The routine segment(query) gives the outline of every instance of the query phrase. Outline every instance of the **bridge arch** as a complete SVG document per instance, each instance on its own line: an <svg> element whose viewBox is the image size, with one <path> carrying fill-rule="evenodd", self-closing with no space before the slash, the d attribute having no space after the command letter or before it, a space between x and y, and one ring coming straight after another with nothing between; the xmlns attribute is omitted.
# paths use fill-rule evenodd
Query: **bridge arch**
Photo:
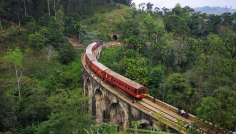
<svg viewBox="0 0 236 134"><path fill-rule="evenodd" d="M93 94L92 89L92 82L89 77L86 79L85 78L84 87L84 95L86 96L90 96L90 98Z"/></svg>
<svg viewBox="0 0 236 134"><path fill-rule="evenodd" d="M116 103L112 103L110 107L110 123L113 124L119 124L119 130L121 130L122 131L126 126L127 128L129 124L127 112L123 105L121 104L123 103L119 103L119 101Z"/></svg>
<svg viewBox="0 0 236 134"><path fill-rule="evenodd" d="M89 78L85 79L84 80L84 96L88 96L88 93L89 87L91 83L89 79Z"/></svg>
<svg viewBox="0 0 236 134"><path fill-rule="evenodd" d="M92 83L89 77L85 79L84 80L84 96L89 96L90 98L93 94L92 89ZM85 113L91 113L92 111L92 99L88 99L90 100L84 102L84 109Z"/></svg>
<svg viewBox="0 0 236 134"><path fill-rule="evenodd" d="M95 103L96 111L96 123L98 123L98 124L104 121L105 117L103 116L105 116L104 112L105 112L107 106L106 105L106 99L104 98L104 94L100 88L98 86L96 89L95 87L94 94Z"/></svg>
<svg viewBox="0 0 236 134"><path fill-rule="evenodd" d="M152 122L145 119L140 119L142 120L138 120L138 128L147 129L149 126L150 128L150 125Z"/></svg>

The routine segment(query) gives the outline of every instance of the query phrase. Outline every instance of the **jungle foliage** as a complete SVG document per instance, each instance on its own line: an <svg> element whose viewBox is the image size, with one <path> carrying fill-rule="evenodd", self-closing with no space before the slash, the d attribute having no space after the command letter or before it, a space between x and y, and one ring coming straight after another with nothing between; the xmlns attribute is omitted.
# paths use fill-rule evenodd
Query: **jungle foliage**
<svg viewBox="0 0 236 134"><path fill-rule="evenodd" d="M34 0L0 0L0 108L0 133L47 133L86 133L85 129L89 130L93 124L95 126L94 117L83 111L83 105L89 98L82 95L82 75L81 56L86 46L84 43L94 41L109 36L108 33L97 32L98 29L90 28L89 25L95 24L96 17L92 17L98 13L101 20L104 16L114 8L126 7L120 4L129 5L129 0L104 1L84 0L46 0L42 1Z"/></svg>
<svg viewBox="0 0 236 134"><path fill-rule="evenodd" d="M25 133L83 133L90 130L105 133L114 132L115 127L109 124L103 124L95 128L93 118L82 110L82 105L88 98L82 96L81 55L88 43L98 40L111 41L110 34L116 33L120 35L118 39L123 45L119 47L108 48L104 51L101 62L110 68L148 87L148 93L157 98L179 108L183 108L196 115L200 119L212 122L218 126L232 130L236 128L236 97L236 43L236 14L226 13L219 15L207 14L195 11L187 6L182 8L179 3L172 9L153 7L151 3L141 3L136 10L136 5L129 0L103 0L99 1L93 0L0 0L0 118L0 132ZM108 129L100 130L104 127ZM214 118L211 113L215 114Z"/></svg>
<svg viewBox="0 0 236 134"><path fill-rule="evenodd" d="M235 123L236 107L236 87L236 75L235 71L236 67L236 22L236 13L226 13L219 15L209 14L193 11L195 10L187 6L183 7L178 3L172 10L165 8L153 8L151 3L141 3L136 9L133 4L132 9L127 9L124 19L116 26L120 29L121 34L122 48L111 48L105 49L101 62L105 63L109 62L109 67L125 76L146 86L149 94L180 109L182 108L197 116L197 118L210 122L218 126L232 130L236 129ZM107 61L108 56L111 61ZM120 49L124 50L121 53ZM116 49L117 53L114 52Z"/></svg>

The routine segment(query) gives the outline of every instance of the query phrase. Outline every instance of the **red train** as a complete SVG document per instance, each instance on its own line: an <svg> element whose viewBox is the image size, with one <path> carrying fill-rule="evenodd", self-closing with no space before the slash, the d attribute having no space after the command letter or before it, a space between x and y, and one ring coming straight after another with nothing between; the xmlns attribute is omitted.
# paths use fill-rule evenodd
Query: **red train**
<svg viewBox="0 0 236 134"><path fill-rule="evenodd" d="M146 87L140 84L125 77L113 71L105 66L99 62L97 60L93 55L93 51L100 46L95 42L91 44L86 48L86 62L90 69L92 70L104 80L105 80L113 85L117 86L119 88L132 96L137 99L141 99L145 97L146 95Z"/></svg>

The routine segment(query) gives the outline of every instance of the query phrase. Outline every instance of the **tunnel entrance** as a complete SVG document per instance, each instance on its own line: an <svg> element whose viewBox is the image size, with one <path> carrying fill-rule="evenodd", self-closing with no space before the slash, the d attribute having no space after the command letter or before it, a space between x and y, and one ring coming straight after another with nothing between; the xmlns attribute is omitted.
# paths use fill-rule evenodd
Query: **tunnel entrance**
<svg viewBox="0 0 236 134"><path fill-rule="evenodd" d="M118 39L117 35L113 35L112 38L113 40L117 40Z"/></svg>

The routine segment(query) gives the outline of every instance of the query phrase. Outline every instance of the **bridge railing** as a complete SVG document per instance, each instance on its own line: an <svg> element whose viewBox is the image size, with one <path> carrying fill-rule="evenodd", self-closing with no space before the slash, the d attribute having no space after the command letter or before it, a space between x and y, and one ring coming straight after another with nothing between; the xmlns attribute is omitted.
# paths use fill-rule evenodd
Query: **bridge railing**
<svg viewBox="0 0 236 134"><path fill-rule="evenodd" d="M155 103L158 105L160 105L160 106L165 108L173 112L178 114L178 108L172 106L164 102L157 99L155 99ZM189 114L188 119L192 121L194 120L195 116L191 114ZM147 95L146 98L150 100L154 100L154 97L153 97L149 95Z"/></svg>

